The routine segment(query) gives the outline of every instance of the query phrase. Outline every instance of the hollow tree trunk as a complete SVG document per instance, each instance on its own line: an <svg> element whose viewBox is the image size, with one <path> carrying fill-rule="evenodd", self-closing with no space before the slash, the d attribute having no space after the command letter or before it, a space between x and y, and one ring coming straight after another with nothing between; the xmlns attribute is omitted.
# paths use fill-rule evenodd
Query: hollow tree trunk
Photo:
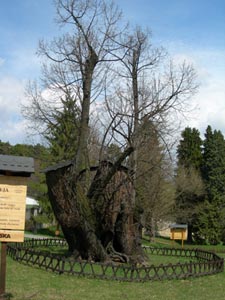
<svg viewBox="0 0 225 300"><path fill-rule="evenodd" d="M46 176L50 200L56 217L62 228L65 237L68 243L70 252L75 256L96 261L117 260L124 262L142 257L143 253L139 241L139 234L134 219L134 208L132 202L131 196L133 188L126 169L121 167L117 170L108 183L103 184L113 166L107 162L103 162L99 167L91 170L91 176L92 178L88 193L86 192L85 172L81 172L79 177L74 178L71 174L71 165L47 172ZM93 186L95 187L93 192Z"/></svg>

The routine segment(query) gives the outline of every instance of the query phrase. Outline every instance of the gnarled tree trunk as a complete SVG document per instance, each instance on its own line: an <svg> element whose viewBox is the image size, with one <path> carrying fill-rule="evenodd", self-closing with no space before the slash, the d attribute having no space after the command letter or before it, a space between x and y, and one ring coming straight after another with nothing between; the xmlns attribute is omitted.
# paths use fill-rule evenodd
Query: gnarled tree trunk
<svg viewBox="0 0 225 300"><path fill-rule="evenodd" d="M113 176L107 181L108 175L114 166L110 163L105 161L98 166L90 169L90 184L88 188L85 186L86 182L85 170L80 173L76 178L71 174L72 164L63 166L59 168L48 169L46 174L49 196L55 215L61 226L65 237L68 243L70 252L77 257L99 261L116 260L124 262L130 261L142 261L143 257L138 227L138 222L135 221L132 199L133 186L128 174L128 170L124 167L119 166Z"/></svg>

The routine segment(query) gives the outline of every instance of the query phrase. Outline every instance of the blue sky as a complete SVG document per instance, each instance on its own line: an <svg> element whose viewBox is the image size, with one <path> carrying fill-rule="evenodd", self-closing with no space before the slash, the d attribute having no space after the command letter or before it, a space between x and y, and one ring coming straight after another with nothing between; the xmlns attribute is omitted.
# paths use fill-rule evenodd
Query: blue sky
<svg viewBox="0 0 225 300"><path fill-rule="evenodd" d="M181 41L197 46L211 47L214 42L217 47L224 47L225 7L225 1L221 0L212 1L210 0L162 0L156 1L142 0L136 1L122 0L117 2L121 5L123 9L132 21L146 25L150 27L157 38L168 41L170 40Z"/></svg>
<svg viewBox="0 0 225 300"><path fill-rule="evenodd" d="M215 129L220 129L225 135L225 86L224 82L225 76L225 0L115 0L123 11L124 17L134 24L138 24L151 29L153 34L153 43L165 47L174 59L180 60L184 59L193 63L199 75L200 88L198 93L192 100L197 106L195 113L183 125L195 126L203 133L209 123ZM35 54L39 39L43 38L49 39L61 33L54 21L55 10L52 0L0 0L0 108L1 112L0 125L0 140L14 144L18 143L31 142L26 136L25 123L20 113L20 103L24 98L24 89L28 81L37 78L40 74L40 62Z"/></svg>

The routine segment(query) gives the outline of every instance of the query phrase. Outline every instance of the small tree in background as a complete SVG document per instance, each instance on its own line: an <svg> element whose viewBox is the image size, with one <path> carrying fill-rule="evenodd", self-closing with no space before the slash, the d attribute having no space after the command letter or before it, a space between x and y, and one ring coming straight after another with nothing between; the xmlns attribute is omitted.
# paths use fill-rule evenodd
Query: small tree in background
<svg viewBox="0 0 225 300"><path fill-rule="evenodd" d="M204 204L205 194L205 190L203 181L199 173L196 169L191 168L187 169L181 166L177 169L175 178L176 190L176 196L175 213L177 222L183 224L188 224L188 241L192 243L192 238L198 236L198 228L197 223L201 209Z"/></svg>
<svg viewBox="0 0 225 300"><path fill-rule="evenodd" d="M174 188L171 179L171 172L169 160L166 156L165 150L160 140L159 133L156 126L155 126L150 122L146 120L142 126L142 143L139 145L137 162L137 185L136 187L137 195L136 199L137 207L142 210L142 221L143 225L147 230L149 232L150 238L155 236L159 223L162 223L171 219L171 214L174 203Z"/></svg>

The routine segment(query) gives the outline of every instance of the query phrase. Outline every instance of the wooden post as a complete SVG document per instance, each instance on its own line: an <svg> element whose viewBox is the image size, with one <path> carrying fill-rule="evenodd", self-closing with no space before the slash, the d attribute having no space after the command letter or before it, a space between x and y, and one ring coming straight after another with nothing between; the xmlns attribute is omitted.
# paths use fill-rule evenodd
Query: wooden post
<svg viewBox="0 0 225 300"><path fill-rule="evenodd" d="M184 230L182 230L182 250L184 247Z"/></svg>
<svg viewBox="0 0 225 300"><path fill-rule="evenodd" d="M7 248L7 244L6 242L2 242L1 245L1 262L0 279L0 300L5 299L5 291L6 275L6 256Z"/></svg>

